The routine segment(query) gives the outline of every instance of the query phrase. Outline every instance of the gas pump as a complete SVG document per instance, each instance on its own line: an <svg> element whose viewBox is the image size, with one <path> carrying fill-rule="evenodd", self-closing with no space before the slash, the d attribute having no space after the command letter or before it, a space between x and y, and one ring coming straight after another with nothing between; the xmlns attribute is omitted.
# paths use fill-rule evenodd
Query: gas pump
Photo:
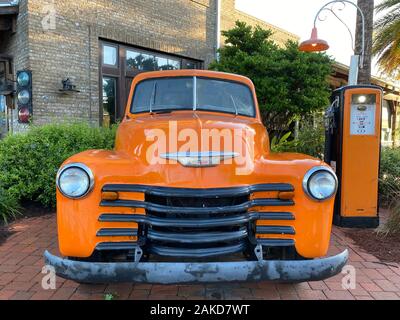
<svg viewBox="0 0 400 320"><path fill-rule="evenodd" d="M339 181L339 190L335 201L334 224L341 227L358 228L376 228L379 224L379 213L378 186L381 144L381 115L383 94L382 89L376 86L362 85L346 86L336 90L332 96L332 104L326 112L326 136L325 161L333 167L337 174Z"/></svg>

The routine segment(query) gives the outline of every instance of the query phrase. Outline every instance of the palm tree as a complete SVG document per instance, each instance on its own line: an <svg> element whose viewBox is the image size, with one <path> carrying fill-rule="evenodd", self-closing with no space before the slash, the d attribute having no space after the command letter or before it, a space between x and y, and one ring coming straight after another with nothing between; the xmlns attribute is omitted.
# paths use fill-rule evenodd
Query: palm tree
<svg viewBox="0 0 400 320"><path fill-rule="evenodd" d="M400 0L385 0L376 7L377 12L387 11L384 16L375 22L375 35L373 43L373 54L379 58L378 62L382 71L391 76L398 78L400 78Z"/></svg>
<svg viewBox="0 0 400 320"><path fill-rule="evenodd" d="M364 62L363 67L359 69L359 73L358 82L361 84L371 84L371 76L372 54L372 47L374 11L374 0L358 0L357 3L361 10L364 14L365 18L365 51ZM358 55L360 55L362 50L362 20L359 12L357 16L356 41L355 50Z"/></svg>

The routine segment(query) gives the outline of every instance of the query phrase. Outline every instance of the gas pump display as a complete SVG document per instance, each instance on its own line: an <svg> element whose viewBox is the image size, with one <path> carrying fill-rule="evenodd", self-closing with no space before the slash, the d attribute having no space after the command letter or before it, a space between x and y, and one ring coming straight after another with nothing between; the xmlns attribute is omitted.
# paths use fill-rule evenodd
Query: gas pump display
<svg viewBox="0 0 400 320"><path fill-rule="evenodd" d="M347 86L337 90L333 93L331 106L326 112L326 136L325 161L333 167L337 174L340 184L335 204L334 225L346 227L377 227L379 223L378 186L380 157L382 92L381 88L374 86Z"/></svg>
<svg viewBox="0 0 400 320"><path fill-rule="evenodd" d="M375 120L376 112L376 95L371 95L355 94L352 96L351 111L351 135L374 135L376 132L376 118Z"/></svg>

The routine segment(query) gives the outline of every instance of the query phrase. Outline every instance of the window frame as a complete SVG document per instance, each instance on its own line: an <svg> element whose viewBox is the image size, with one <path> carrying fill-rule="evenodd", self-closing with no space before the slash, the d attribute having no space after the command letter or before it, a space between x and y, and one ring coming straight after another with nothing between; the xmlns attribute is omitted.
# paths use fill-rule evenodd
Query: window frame
<svg viewBox="0 0 400 320"><path fill-rule="evenodd" d="M119 69L120 67L120 62L119 64L120 56L119 47L118 45L107 42L102 42L101 45L101 64L103 67L115 69ZM105 56L104 51L105 53L105 47L107 47L114 48L116 52L116 62L114 65L105 63L105 59L104 61Z"/></svg>
<svg viewBox="0 0 400 320"><path fill-rule="evenodd" d="M249 86L242 82L233 80L213 77L199 76L189 76L184 75L180 76L158 77L144 79L137 83L135 87L130 105L129 112L134 115L146 114L150 113L150 110L146 111L134 112L134 105L135 98L137 91L137 87L142 83L147 81L151 81L159 79L189 78L193 78L193 103L192 108L182 109L166 109L166 111L170 111L169 110L177 112L179 111L210 112L227 114L245 117L253 119L257 118L257 111L256 102L253 90ZM198 109L197 105L198 99L197 100L198 94L197 90L198 88L197 83L197 79L208 79L232 83L244 86L248 89L250 94L253 107L253 114L249 115L233 112L221 111L205 109Z"/></svg>

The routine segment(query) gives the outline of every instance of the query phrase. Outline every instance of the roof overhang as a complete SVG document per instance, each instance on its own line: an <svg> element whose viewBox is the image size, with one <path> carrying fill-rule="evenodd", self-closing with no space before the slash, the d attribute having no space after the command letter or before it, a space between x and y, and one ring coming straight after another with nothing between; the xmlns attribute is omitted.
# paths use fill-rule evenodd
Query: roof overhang
<svg viewBox="0 0 400 320"><path fill-rule="evenodd" d="M400 87L396 84L394 83L378 77L376 76L372 76L371 79L371 83L375 85L379 86L384 90L386 94L392 94L398 96L400 95ZM335 73L331 76L334 78L346 79L347 80L349 72L349 68L347 65L337 62L335 62L333 66L334 72ZM388 100L394 100L392 99L385 99ZM394 96L389 96L392 97Z"/></svg>

